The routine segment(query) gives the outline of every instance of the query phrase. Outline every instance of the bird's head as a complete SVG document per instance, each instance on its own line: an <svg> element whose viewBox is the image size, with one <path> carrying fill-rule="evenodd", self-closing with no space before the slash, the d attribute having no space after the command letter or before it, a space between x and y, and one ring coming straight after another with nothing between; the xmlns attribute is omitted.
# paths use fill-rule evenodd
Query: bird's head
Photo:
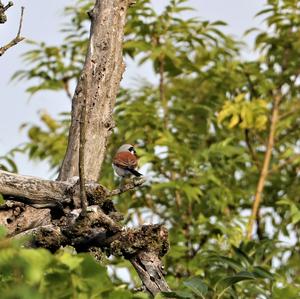
<svg viewBox="0 0 300 299"><path fill-rule="evenodd" d="M122 152L129 152L133 154L137 154L136 153L134 146L130 144L122 144L124 145L120 146L117 152L117 153Z"/></svg>

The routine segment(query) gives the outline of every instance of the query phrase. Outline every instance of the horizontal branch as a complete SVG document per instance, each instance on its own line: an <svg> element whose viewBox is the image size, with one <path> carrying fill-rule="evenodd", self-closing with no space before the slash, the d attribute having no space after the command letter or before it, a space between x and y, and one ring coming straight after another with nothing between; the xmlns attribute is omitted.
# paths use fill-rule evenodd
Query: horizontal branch
<svg viewBox="0 0 300 299"><path fill-rule="evenodd" d="M67 201L68 191L73 185L65 182L59 182L48 180L43 179L31 176L25 176L4 171L0 171L0 194L4 195L6 199L14 199L15 201L19 201L37 208L42 208L55 207L58 202L63 203Z"/></svg>
<svg viewBox="0 0 300 299"><path fill-rule="evenodd" d="M79 186L77 177L71 179L67 181L54 181L42 179L37 177L20 175L0 170L0 194L4 195L4 199L18 201L37 208L51 208L68 206L72 204L76 207L80 208L79 195ZM102 185L92 182L87 182L85 186L86 188L88 199L90 205L96 204L100 206L110 197L119 195L124 192L131 190L141 185L145 182L145 178L138 178L126 184L122 190L116 189L111 191Z"/></svg>
<svg viewBox="0 0 300 299"><path fill-rule="evenodd" d="M109 194L109 196L114 196L119 195L125 192L136 188L136 187L140 186L145 183L146 180L145 177L141 176L143 177L138 177L134 178L129 182L126 184L121 187L123 188L119 188L112 190Z"/></svg>

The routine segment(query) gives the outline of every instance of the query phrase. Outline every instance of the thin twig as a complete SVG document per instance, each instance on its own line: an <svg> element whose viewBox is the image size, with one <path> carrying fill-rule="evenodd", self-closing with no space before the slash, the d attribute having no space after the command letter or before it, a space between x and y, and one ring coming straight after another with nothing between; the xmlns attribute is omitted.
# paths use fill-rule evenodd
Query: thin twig
<svg viewBox="0 0 300 299"><path fill-rule="evenodd" d="M2 47L0 47L0 56L1 56L10 48L14 46L23 40L25 38L20 36L23 22L24 7L21 7L21 15L19 25L18 32L15 38L12 40L7 44Z"/></svg>
<svg viewBox="0 0 300 299"><path fill-rule="evenodd" d="M21 33L22 26L23 20L24 11L24 7L22 5L21 10L21 15L19 25L17 36L17 38L19 38Z"/></svg>
<svg viewBox="0 0 300 299"><path fill-rule="evenodd" d="M134 179L128 183L124 185L122 189L118 188L113 190L108 193L108 197L110 197L118 195L130 190L134 189L138 186L142 185L146 180L144 177L139 177Z"/></svg>
<svg viewBox="0 0 300 299"><path fill-rule="evenodd" d="M278 121L279 115L279 106L281 99L281 95L275 95L271 121L267 147L258 183L256 191L255 198L253 203L251 215L249 219L247 230L247 239L251 240L252 236L253 226L258 214L259 208L260 203L262 199L262 195L267 177L268 175L271 157L274 144L275 135L276 127Z"/></svg>
<svg viewBox="0 0 300 299"><path fill-rule="evenodd" d="M87 208L87 198L85 186L85 173L84 164L85 146L86 140L85 136L86 130L86 94L84 94L82 100L81 108L80 127L80 138L79 143L80 141L79 152L79 175L80 193L81 207L82 209L81 214L82 216L86 216ZM86 81L86 77L84 77L84 81Z"/></svg>
<svg viewBox="0 0 300 299"><path fill-rule="evenodd" d="M5 15L6 10L8 10L12 5L13 7L13 2L11 1L5 6L3 5L1 1L0 2L0 24L4 24L7 20L6 13Z"/></svg>
<svg viewBox="0 0 300 299"><path fill-rule="evenodd" d="M5 6L4 5L3 12L4 12L9 9L9 8L13 6L13 2L12 1L8 1L10 2Z"/></svg>

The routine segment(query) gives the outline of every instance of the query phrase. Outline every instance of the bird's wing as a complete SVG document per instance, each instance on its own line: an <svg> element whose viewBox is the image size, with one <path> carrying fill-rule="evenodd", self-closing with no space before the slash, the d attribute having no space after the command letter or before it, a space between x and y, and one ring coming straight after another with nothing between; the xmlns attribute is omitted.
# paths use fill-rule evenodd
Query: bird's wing
<svg viewBox="0 0 300 299"><path fill-rule="evenodd" d="M126 169L133 169L137 167L138 161L137 157L131 153L129 152L120 152L116 154L113 160L113 164L121 168Z"/></svg>

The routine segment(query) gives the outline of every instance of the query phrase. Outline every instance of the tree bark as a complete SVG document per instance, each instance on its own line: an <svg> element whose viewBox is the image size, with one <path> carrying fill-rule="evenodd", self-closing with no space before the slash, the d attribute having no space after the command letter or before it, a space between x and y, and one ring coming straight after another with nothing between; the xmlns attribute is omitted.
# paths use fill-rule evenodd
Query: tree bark
<svg viewBox="0 0 300 299"><path fill-rule="evenodd" d="M12 199L15 201L26 204L38 209L62 207L63 208L80 208L80 188L78 180L76 177L67 181L54 181L42 179L37 177L20 175L0 170L0 194L2 194L6 200ZM105 187L94 182L87 182L85 185L89 204L92 205L96 204L101 207L107 200L122 193L135 188L141 185L145 182L145 178L139 178L124 185L122 189L109 190Z"/></svg>
<svg viewBox="0 0 300 299"><path fill-rule="evenodd" d="M112 113L121 78L125 67L123 60L122 51L123 35L126 18L127 8L129 4L129 0L97 0L94 8L89 14L91 18L91 30L88 51L85 62L72 102L72 119L69 134L67 151L59 175L59 180L66 180L71 177L79 175L78 163L79 157L79 140L81 105L84 96L86 96L86 111L87 125L85 136L86 141L84 155L85 167L88 171L85 179L97 181L99 177L103 160L105 156L106 145L109 136L114 126Z"/></svg>

